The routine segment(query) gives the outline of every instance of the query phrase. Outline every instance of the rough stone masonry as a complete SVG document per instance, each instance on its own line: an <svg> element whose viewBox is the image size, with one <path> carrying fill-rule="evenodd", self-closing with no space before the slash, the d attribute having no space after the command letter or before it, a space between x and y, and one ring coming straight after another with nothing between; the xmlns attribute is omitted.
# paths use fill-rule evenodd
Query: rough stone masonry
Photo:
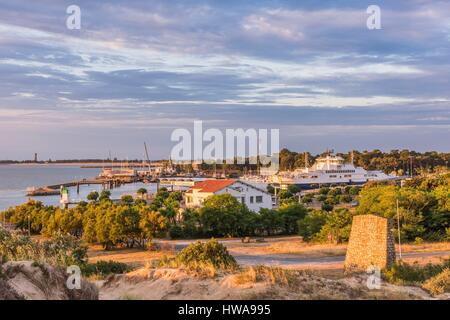
<svg viewBox="0 0 450 320"><path fill-rule="evenodd" d="M396 259L395 250L395 243L391 229L392 225L391 220L381 217L373 215L358 215L353 217L352 227L344 266L346 271L365 271L372 266L382 269L394 263Z"/></svg>

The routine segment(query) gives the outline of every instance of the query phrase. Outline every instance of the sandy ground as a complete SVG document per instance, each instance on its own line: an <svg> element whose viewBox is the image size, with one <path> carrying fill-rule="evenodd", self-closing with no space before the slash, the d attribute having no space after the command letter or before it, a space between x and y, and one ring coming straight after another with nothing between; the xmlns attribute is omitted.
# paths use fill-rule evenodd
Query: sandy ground
<svg viewBox="0 0 450 320"><path fill-rule="evenodd" d="M423 290L417 287L395 286L382 281L380 287L368 289L368 275L356 275L332 279L302 271L297 271L289 276L289 282L278 281L270 277L262 278L253 278L243 271L239 273L220 275L214 278L200 276L187 273L186 271L166 268L156 269L143 268L124 275L116 275L98 283L100 294L99 298L105 300L166 300L175 299L179 300L188 299L198 300L259 299L286 299L305 300L324 299L343 300L366 299L449 299L447 294L437 297L433 297Z"/></svg>

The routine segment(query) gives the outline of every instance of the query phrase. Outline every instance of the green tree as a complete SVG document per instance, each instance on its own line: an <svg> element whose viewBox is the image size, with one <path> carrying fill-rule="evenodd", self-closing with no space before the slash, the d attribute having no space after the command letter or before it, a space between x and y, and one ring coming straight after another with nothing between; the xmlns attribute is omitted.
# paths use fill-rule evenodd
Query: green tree
<svg viewBox="0 0 450 320"><path fill-rule="evenodd" d="M147 210L142 213L139 225L142 231L143 236L146 240L147 246L150 247L153 239L161 234L166 231L169 225L167 219L157 211Z"/></svg>
<svg viewBox="0 0 450 320"><path fill-rule="evenodd" d="M107 190L103 190L103 192L102 190L99 197L99 201L109 201L111 196L111 191Z"/></svg>
<svg viewBox="0 0 450 320"><path fill-rule="evenodd" d="M325 224L322 227L320 231L314 238L315 239L322 242L328 242L341 243L349 240L350 233L352 220L352 216L351 212L347 209L340 208L327 215Z"/></svg>
<svg viewBox="0 0 450 320"><path fill-rule="evenodd" d="M130 195L122 195L121 200L121 202L127 205L132 205L134 202L134 200L132 196Z"/></svg>
<svg viewBox="0 0 450 320"><path fill-rule="evenodd" d="M298 234L306 241L311 240L321 229L325 225L328 213L320 210L314 210L309 212L303 219L298 220L298 230L299 228Z"/></svg>
<svg viewBox="0 0 450 320"><path fill-rule="evenodd" d="M97 191L94 191L90 192L87 196L87 200L95 202L99 197L99 193Z"/></svg>
<svg viewBox="0 0 450 320"><path fill-rule="evenodd" d="M307 212L306 208L302 205L298 203L289 203L291 204L281 205L278 210L279 214L280 214L283 225L284 232L288 234L294 234L298 233L298 226L297 221L304 218Z"/></svg>

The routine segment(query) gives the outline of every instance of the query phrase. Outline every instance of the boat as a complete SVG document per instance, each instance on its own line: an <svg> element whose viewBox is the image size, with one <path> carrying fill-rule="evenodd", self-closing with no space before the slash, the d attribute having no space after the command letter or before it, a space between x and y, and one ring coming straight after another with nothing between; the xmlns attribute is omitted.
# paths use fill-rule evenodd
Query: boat
<svg viewBox="0 0 450 320"><path fill-rule="evenodd" d="M270 177L270 183L281 185L297 185L303 188L313 188L321 186L346 185L361 185L371 181L381 181L394 180L399 177L388 175L381 171L377 170L370 171L361 167L357 167L353 164L353 160L349 163L345 163L343 158L328 152L325 156L319 157L311 167L299 168L293 171L283 171ZM307 158L304 162L307 163Z"/></svg>

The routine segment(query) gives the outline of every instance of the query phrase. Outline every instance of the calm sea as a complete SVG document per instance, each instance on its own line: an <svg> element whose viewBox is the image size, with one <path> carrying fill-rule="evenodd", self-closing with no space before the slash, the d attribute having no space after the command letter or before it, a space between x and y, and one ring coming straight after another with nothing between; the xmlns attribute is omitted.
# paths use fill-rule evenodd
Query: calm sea
<svg viewBox="0 0 450 320"><path fill-rule="evenodd" d="M80 165L38 164L17 165L0 165L0 211L27 201L26 190L29 187L38 187L57 184L87 178L92 178L98 175L101 169L91 168L80 168ZM150 191L156 191L156 185L152 184L134 183L136 184L127 184L112 190L112 199L119 199L123 194L131 194L136 192L138 188L143 187ZM80 187L80 193L78 194L75 188L69 188L69 198L74 202L86 199L87 194L94 190L101 191L102 185L84 185ZM59 205L59 196L42 196L33 198L49 205Z"/></svg>

